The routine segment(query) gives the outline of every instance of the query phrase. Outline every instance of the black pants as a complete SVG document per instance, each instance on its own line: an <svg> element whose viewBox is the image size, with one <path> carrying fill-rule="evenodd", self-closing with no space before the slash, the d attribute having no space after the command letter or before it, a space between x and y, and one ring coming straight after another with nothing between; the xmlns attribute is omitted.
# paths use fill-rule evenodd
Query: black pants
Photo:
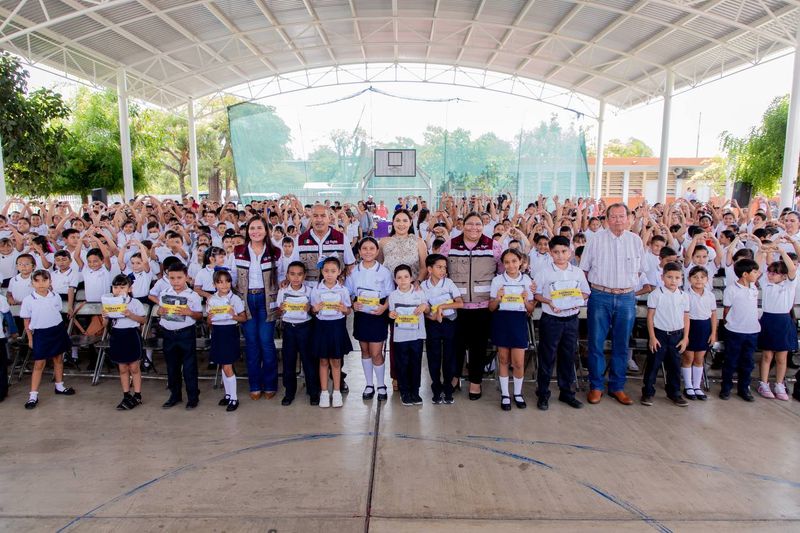
<svg viewBox="0 0 800 533"><path fill-rule="evenodd" d="M655 396L655 383L658 371L663 361L666 373L665 380L665 388L668 398L675 398L680 397L680 369L681 357L677 347L683 336L683 330L677 330L669 332L658 329L655 329L656 338L660 345L654 354L648 350L643 377L642 396Z"/></svg>
<svg viewBox="0 0 800 533"><path fill-rule="evenodd" d="M168 387L170 391L170 399L177 400L182 400L182 376L185 383L188 401L195 401L199 400L198 367L196 353L196 343L195 326L193 325L177 330L168 330L162 327L163 343L163 351L167 366L168 380Z"/></svg>
<svg viewBox="0 0 800 533"><path fill-rule="evenodd" d="M489 309L459 309L456 321L456 334L455 343L456 365L456 375L460 377L463 369L466 352L470 353L468 368L469 382L476 384L481 384L485 365L488 361L487 350L491 324L491 315Z"/></svg>
<svg viewBox="0 0 800 533"><path fill-rule="evenodd" d="M283 334L282 357L283 371L282 380L286 397L295 398L297 388L296 368L298 353L300 357L305 379L307 394L313 397L320 395L319 367L318 359L313 356L311 348L312 320L303 323L295 324L283 322Z"/></svg>
<svg viewBox="0 0 800 533"><path fill-rule="evenodd" d="M4 400L7 395L8 391L8 373L7 340L3 337L0 341L0 400Z"/></svg>
<svg viewBox="0 0 800 533"><path fill-rule="evenodd" d="M450 398L453 392L452 379L456 371L456 363L454 347L454 342L456 326L455 322L444 317L441 323L426 319L425 323L426 331L426 346L428 367L431 379L431 387L433 395L437 396L443 393Z"/></svg>
<svg viewBox="0 0 800 533"><path fill-rule="evenodd" d="M397 359L397 376L399 391L403 394L419 394L421 374L423 339L410 341L400 342L393 343L395 348L394 352Z"/></svg>
<svg viewBox="0 0 800 533"><path fill-rule="evenodd" d="M575 360L577 347L578 327L578 314L567 317L560 317L543 313L540 320L539 327L537 382L537 396L546 399L550 397L549 385L555 363L557 370L557 379L561 398L574 397L576 380L575 369Z"/></svg>

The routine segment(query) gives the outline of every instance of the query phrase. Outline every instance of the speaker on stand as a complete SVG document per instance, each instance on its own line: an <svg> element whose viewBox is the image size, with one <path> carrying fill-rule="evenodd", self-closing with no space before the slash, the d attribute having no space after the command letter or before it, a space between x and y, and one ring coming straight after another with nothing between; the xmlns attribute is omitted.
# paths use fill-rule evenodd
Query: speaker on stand
<svg viewBox="0 0 800 533"><path fill-rule="evenodd" d="M108 203L108 194L106 188L95 188L97 189L92 189L91 194L91 198L92 202L99 201L107 205Z"/></svg>

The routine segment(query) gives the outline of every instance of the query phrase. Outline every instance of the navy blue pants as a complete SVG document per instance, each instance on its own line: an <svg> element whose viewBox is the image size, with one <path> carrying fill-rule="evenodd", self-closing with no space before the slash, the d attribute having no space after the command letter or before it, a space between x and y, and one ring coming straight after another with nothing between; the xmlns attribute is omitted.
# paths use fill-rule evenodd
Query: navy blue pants
<svg viewBox="0 0 800 533"><path fill-rule="evenodd" d="M394 342L394 352L397 362L397 376L399 391L403 394L419 394L421 378L421 372L423 339L401 342Z"/></svg>
<svg viewBox="0 0 800 533"><path fill-rule="evenodd" d="M431 387L433 395L437 396L443 393L450 398L453 393L452 380L456 373L456 362L454 342L456 323L444 317L441 323L426 319L425 323L426 331L426 346L428 367L431 379Z"/></svg>
<svg viewBox="0 0 800 533"><path fill-rule="evenodd" d="M734 372L738 372L738 393L744 393L749 390L751 379L751 374L754 368L754 353L758 339L758 333L749 334L732 332L727 330L725 341L725 358L723 363L721 392L730 392L733 386L733 378Z"/></svg>
<svg viewBox="0 0 800 533"><path fill-rule="evenodd" d="M162 327L163 345L163 351L167 366L168 380L168 387L170 391L170 399L177 400L182 400L182 378L185 383L188 401L195 401L199 400L198 367L196 353L196 343L195 326L193 325L177 330L168 330Z"/></svg>
<svg viewBox="0 0 800 533"><path fill-rule="evenodd" d="M283 341L282 350L283 372L282 380L286 397L295 398L297 386L296 372L297 358L299 353L305 378L307 394L314 396L320 396L319 367L318 359L314 357L311 348L312 320L296 324L283 322Z"/></svg>
<svg viewBox="0 0 800 533"><path fill-rule="evenodd" d="M539 329L537 380L537 396L546 399L550 397L549 385L554 365L557 367L557 379L561 398L574 397L575 393L574 386L576 382L575 367L579 321L577 315L566 317L559 317L545 313L540 318Z"/></svg>
<svg viewBox="0 0 800 533"><path fill-rule="evenodd" d="M670 332L655 329L656 340L661 344L654 354L648 350L643 377L642 396L655 396L655 383L658 371L663 362L666 371L665 382L665 388L668 398L675 398L680 397L680 367L681 357L676 345L683 339L683 329Z"/></svg>

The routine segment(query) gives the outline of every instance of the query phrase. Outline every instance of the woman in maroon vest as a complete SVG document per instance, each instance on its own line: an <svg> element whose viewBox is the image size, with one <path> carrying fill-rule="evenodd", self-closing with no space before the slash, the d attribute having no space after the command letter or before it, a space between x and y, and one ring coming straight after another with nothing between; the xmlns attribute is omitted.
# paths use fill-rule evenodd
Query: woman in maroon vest
<svg viewBox="0 0 800 533"><path fill-rule="evenodd" d="M470 354L468 367L469 381L469 400L476 400L481 397L482 389L481 384L484 368L487 361L487 349L490 332L491 316L488 308L491 282L501 267L500 257L503 251L500 243L483 234L483 223L479 214L474 212L465 216L463 233L447 242L442 247L440 253L448 257L448 274L462 293L464 308L459 310L456 319L456 334L455 343L457 376L461 377L466 351ZM458 387L456 378L454 386Z"/></svg>

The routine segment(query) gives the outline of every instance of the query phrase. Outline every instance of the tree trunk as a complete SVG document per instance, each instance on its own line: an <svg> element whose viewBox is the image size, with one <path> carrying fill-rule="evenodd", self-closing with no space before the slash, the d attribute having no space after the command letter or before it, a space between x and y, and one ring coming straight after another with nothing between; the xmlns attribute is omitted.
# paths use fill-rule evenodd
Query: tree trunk
<svg viewBox="0 0 800 533"><path fill-rule="evenodd" d="M208 186L209 200L220 202L220 168L215 165L208 179Z"/></svg>
<svg viewBox="0 0 800 533"><path fill-rule="evenodd" d="M186 174L183 171L178 174L179 191L182 198L186 196L186 191L185 178Z"/></svg>

